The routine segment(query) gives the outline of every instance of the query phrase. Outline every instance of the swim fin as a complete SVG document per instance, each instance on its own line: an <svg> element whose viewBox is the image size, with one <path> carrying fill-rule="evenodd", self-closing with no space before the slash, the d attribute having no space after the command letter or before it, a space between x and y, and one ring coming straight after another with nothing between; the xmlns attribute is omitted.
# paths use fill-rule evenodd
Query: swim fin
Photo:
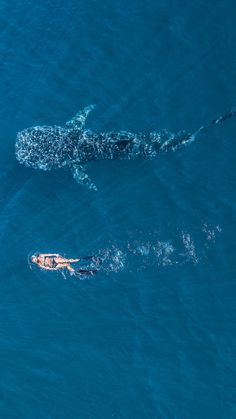
<svg viewBox="0 0 236 419"><path fill-rule="evenodd" d="M80 269L76 270L76 275L87 275L92 276L94 275L99 271L95 270L89 270L83 269Z"/></svg>

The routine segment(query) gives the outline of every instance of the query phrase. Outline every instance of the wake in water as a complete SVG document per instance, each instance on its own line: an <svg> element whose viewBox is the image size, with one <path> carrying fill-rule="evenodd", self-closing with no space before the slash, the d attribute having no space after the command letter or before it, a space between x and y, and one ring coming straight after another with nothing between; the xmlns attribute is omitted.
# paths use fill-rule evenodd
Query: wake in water
<svg viewBox="0 0 236 419"><path fill-rule="evenodd" d="M17 134L16 147L16 157L19 162L29 167L36 169L49 170L67 167L72 171L74 177L78 183L87 185L90 189L97 190L95 185L88 176L86 170L86 164L91 161L95 160L138 159L154 159L161 153L170 151L174 151L194 141L199 134L205 132L210 128L236 115L236 111L232 111L211 121L208 125L202 126L194 132L181 131L177 133L172 133L166 130L157 131L149 133L133 133L124 131L118 132L109 132L95 133L89 130L84 130L85 121L93 108L92 104L75 115L64 127L56 126L37 126L23 130Z"/></svg>
<svg viewBox="0 0 236 419"><path fill-rule="evenodd" d="M159 269L171 266L182 266L187 264L191 264L195 266L207 258L207 253L211 244L215 242L218 236L221 232L220 226L211 227L205 224L197 231L198 240L194 240L194 236L185 230L178 231L172 239L164 239L157 234L153 233L149 235L148 240L144 240L137 238L132 238L125 241L113 243L106 247L95 250L96 257L91 258L88 262L82 258L78 269L83 270L94 271L98 274L108 275L124 271L129 273L140 272L151 267ZM91 278L91 275L68 272L65 269L57 272L61 273L66 280L71 277L83 280ZM32 270L32 254L28 257L29 265ZM97 275L92 277L98 279Z"/></svg>
<svg viewBox="0 0 236 419"><path fill-rule="evenodd" d="M102 262L99 270L106 273L117 272L121 271L136 272L144 270L152 266L158 268L188 264L196 265L207 257L207 252L211 243L214 243L221 230L220 226L210 227L205 223L200 230L201 240L198 246L190 233L186 231L179 231L174 238L167 240L163 239L157 234L150 234L149 240L135 239L129 240L125 243L120 243L112 244L108 247L104 249L100 249L97 253L101 259Z"/></svg>

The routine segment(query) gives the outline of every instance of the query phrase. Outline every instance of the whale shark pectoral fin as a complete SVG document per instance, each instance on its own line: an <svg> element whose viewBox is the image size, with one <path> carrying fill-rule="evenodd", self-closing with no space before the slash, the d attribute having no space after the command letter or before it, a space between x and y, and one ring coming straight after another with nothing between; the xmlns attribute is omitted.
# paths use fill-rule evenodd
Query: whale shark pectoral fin
<svg viewBox="0 0 236 419"><path fill-rule="evenodd" d="M80 130L83 129L84 126L87 118L90 112L94 109L95 105L89 105L82 110L77 113L72 119L67 122L66 123L66 127L70 129L76 129Z"/></svg>
<svg viewBox="0 0 236 419"><path fill-rule="evenodd" d="M74 165L71 170L74 178L75 179L77 183L87 186L90 189L96 191L98 190L96 186L89 177L86 172L86 167L84 166L78 165Z"/></svg>

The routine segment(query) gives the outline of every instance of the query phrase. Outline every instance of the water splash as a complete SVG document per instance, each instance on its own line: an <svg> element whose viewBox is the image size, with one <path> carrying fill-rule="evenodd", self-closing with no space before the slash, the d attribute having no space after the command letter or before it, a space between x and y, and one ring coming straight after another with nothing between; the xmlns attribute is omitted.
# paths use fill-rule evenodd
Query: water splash
<svg viewBox="0 0 236 419"><path fill-rule="evenodd" d="M196 253L196 250L194 242L189 233L183 232L182 231L181 237L184 245L185 251L185 253L183 253L183 257L186 257L186 261L189 260L190 260L195 264L197 264L199 259Z"/></svg>
<svg viewBox="0 0 236 419"><path fill-rule="evenodd" d="M205 233L207 243L206 241L205 246L208 246L208 242L215 242L215 241L217 234L222 232L222 230L220 226L218 225L214 228L210 227L206 224L204 224L202 228L203 233Z"/></svg>

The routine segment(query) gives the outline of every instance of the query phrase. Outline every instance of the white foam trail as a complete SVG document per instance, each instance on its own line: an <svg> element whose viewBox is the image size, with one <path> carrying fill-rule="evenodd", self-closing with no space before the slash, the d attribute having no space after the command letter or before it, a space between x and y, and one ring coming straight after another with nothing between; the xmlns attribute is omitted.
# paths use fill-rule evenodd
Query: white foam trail
<svg viewBox="0 0 236 419"><path fill-rule="evenodd" d="M189 233L183 232L182 233L182 239L186 252L185 254L187 259L188 259L192 260L194 264L197 264L198 262L198 258L196 254L196 251L194 242L191 237Z"/></svg>

